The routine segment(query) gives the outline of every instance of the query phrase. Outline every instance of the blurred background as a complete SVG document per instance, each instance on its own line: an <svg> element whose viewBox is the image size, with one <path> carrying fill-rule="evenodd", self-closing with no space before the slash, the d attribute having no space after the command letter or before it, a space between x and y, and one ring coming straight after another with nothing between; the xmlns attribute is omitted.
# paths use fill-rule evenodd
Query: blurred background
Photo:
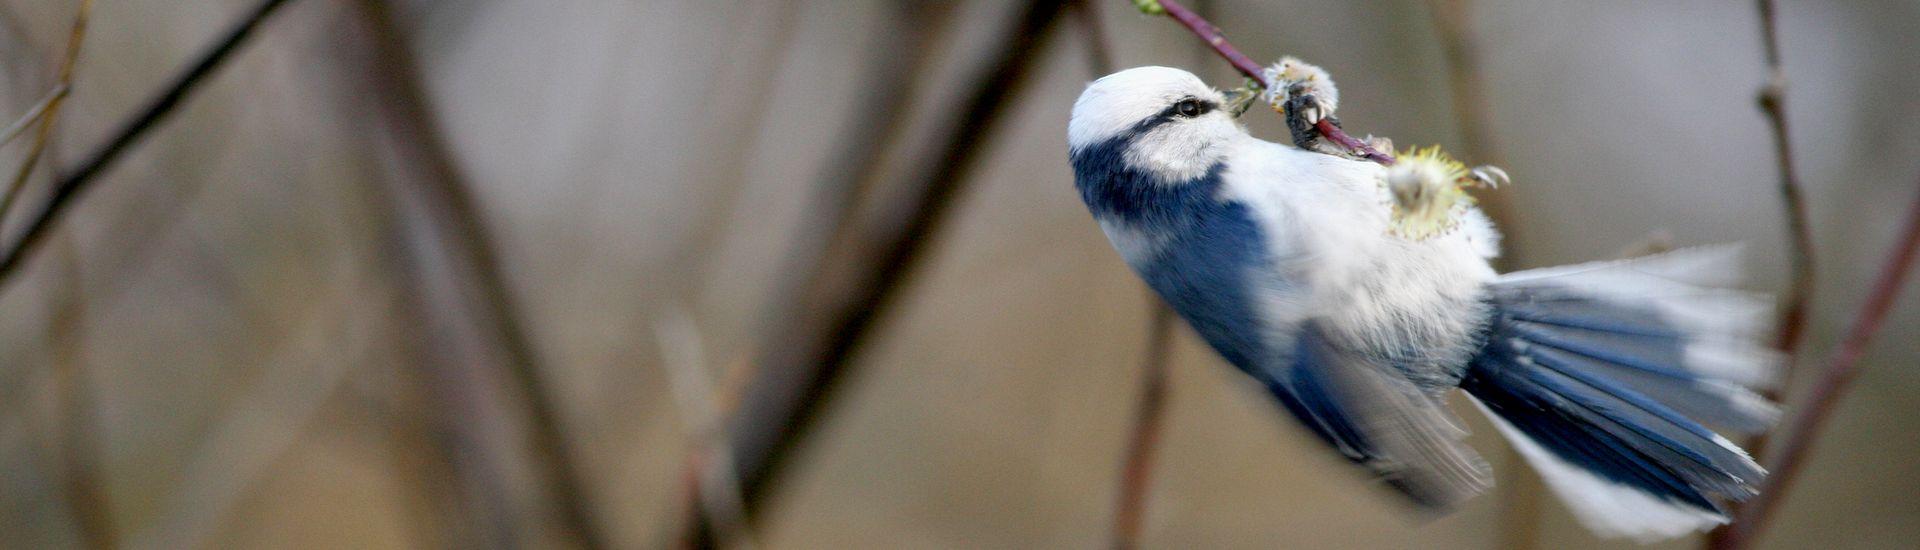
<svg viewBox="0 0 1920 550"><path fill-rule="evenodd" d="M739 436L714 431L716 413L770 391L745 381L796 355L835 358L837 381L769 485L756 486L749 540L767 548L1104 547L1149 335L1146 291L1111 250L1072 189L1064 142L1070 103L1091 78L1091 36L1072 13L1023 32L1024 2L474 0L455 2L288 1L165 121L97 179L0 290L0 547L268 548L511 547L671 547L686 523L700 442ZM1454 3L1213 0L1204 9L1256 60L1294 54L1333 71L1347 128L1505 165L1516 183L1503 191L1511 269L1615 257L1648 243L1747 243L1753 290L1785 289L1788 258L1771 134L1753 96L1766 77L1758 15L1750 1L1603 2L1476 0L1461 13L1477 48L1481 138L1463 128L1439 16ZM1418 518L1311 439L1181 326L1171 354L1171 394L1142 522L1144 547L1594 548L1632 545L1592 538L1516 464L1475 414L1475 441L1505 486L1444 518ZM1784 1L1779 17L1791 120L1820 262L1806 358L1831 350L1897 231L1920 165L1920 4L1906 0ZM1903 296L1763 547L1910 548L1920 536L1920 432L1901 422L1920 416L1920 292ZM46 150L3 226L11 243L55 184L257 5L248 0L98 2ZM918 231L900 285L864 311L872 324L848 350L785 347L791 334L831 330L820 304L793 300L816 266L853 295L880 282L831 274L897 263L891 254L807 256L884 230L926 185L952 185L933 231ZM56 87L79 0L0 0L0 117L9 123ZM1179 26L1116 1L1097 3L1114 66L1175 65L1227 87L1240 79ZM1005 59L1018 66L981 109L977 75ZM32 149L32 129L0 151L0 175L12 176ZM1256 111L1245 117L1256 136L1285 140L1279 118ZM843 216L882 230L830 230Z"/></svg>

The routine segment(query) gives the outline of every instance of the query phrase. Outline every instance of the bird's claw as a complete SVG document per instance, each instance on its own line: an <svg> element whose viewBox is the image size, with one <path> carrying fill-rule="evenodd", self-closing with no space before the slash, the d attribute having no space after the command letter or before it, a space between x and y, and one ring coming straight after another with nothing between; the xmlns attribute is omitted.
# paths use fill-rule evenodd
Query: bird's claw
<svg viewBox="0 0 1920 550"><path fill-rule="evenodd" d="M1314 95L1299 95L1296 102L1297 116L1308 125L1316 125L1322 120L1330 116L1330 109L1326 108Z"/></svg>
<svg viewBox="0 0 1920 550"><path fill-rule="evenodd" d="M1264 98L1284 116L1293 135L1296 146L1314 150L1320 134L1314 127L1325 121L1334 121L1338 102L1338 90L1330 76L1325 70L1292 57L1286 57L1264 70L1262 77L1270 84Z"/></svg>

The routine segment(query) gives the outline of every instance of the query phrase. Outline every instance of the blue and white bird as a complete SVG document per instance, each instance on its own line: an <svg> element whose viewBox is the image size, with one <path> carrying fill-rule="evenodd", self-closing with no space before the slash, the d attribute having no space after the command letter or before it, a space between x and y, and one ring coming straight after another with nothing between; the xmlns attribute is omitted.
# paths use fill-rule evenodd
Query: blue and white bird
<svg viewBox="0 0 1920 550"><path fill-rule="evenodd" d="M1753 496L1765 473L1743 450L1705 426L1742 434L1764 430L1777 416L1777 408L1748 389L1770 382L1778 359L1755 341L1767 330L1770 302L1734 289L1738 258L1734 248L1691 249L1647 258L1498 274L1487 262L1498 254L1499 236L1483 214L1463 204L1451 229L1424 239L1396 233L1387 167L1253 138L1225 107L1229 98L1185 70L1146 66L1107 76L1090 84L1073 107L1067 135L1076 187L1110 242L1126 262L1227 361L1256 380L1312 433L1425 509L1443 510L1492 486L1488 465L1463 441L1466 432L1445 401L1452 388L1461 388L1587 527L1604 536L1658 540L1726 523L1727 504ZM1309 114L1330 117L1330 101Z"/></svg>

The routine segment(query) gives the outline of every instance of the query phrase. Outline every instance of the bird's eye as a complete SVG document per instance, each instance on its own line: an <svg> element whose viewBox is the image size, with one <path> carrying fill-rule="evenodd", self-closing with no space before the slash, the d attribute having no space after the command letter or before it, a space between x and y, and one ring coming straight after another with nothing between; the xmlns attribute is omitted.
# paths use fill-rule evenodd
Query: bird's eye
<svg viewBox="0 0 1920 550"><path fill-rule="evenodd" d="M1190 118L1197 117L1203 113L1204 108L1197 99L1189 98L1178 102L1175 106L1175 112L1180 116Z"/></svg>

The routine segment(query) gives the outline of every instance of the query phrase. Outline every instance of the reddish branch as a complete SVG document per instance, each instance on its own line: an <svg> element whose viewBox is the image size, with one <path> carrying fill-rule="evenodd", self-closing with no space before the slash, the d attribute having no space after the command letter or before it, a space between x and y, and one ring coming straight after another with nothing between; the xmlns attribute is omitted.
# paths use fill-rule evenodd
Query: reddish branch
<svg viewBox="0 0 1920 550"><path fill-rule="evenodd" d="M1169 16L1176 20L1204 41L1218 54L1225 59L1238 71L1267 88L1272 88L1274 84L1263 76L1263 67L1228 43L1221 30L1189 8L1174 0L1158 0L1157 4ZM1391 165L1394 161L1391 155L1378 151L1364 141L1348 135L1328 117L1316 123L1316 128L1323 137L1361 156L1383 165Z"/></svg>
<svg viewBox="0 0 1920 550"><path fill-rule="evenodd" d="M1774 456L1766 465L1771 473L1755 499L1746 505L1726 536L1716 542L1716 548L1737 549L1749 547L1756 539L1803 468L1806 455L1840 399L1860 372L1858 364L1872 339L1883 325L1896 297L1910 275L1920 240L1920 194L1916 194L1898 243L1881 268L1867 300L1861 307L1840 346L1833 352L1803 405L1797 407L1784 432L1787 436Z"/></svg>

